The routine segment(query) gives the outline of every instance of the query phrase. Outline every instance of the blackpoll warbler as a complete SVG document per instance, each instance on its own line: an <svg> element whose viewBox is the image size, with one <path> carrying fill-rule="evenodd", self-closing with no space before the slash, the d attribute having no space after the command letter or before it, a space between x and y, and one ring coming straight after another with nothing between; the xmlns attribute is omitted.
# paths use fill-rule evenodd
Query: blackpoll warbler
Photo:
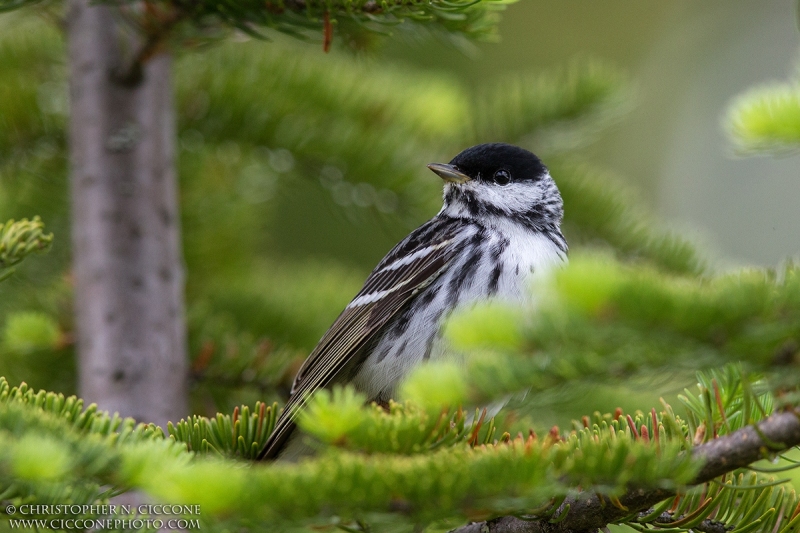
<svg viewBox="0 0 800 533"><path fill-rule="evenodd" d="M476 145L460 153L448 164L429 164L429 168L445 181L443 207L437 215L414 231L393 248L371 273L361 290L340 315L304 363L295 379L289 400L259 458L292 457L302 453L303 445L297 437L290 438L295 431L295 416L313 392L336 383L351 383L371 400L385 404L394 394L397 386L410 370L424 361L444 356L447 349L441 337L442 323L454 309L492 298L524 302L528 277L566 261L567 244L560 230L563 209L561 196L547 169L535 155L521 148L501 143Z"/></svg>

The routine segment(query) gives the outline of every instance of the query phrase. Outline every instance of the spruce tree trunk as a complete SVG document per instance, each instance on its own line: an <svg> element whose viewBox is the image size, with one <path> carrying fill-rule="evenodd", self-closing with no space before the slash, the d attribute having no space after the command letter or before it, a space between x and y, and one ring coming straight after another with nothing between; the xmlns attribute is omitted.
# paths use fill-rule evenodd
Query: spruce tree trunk
<svg viewBox="0 0 800 533"><path fill-rule="evenodd" d="M169 419L175 421L187 414L187 356L184 308L184 282L175 163L175 123L171 77L171 57L164 52L147 60L137 75L130 68L132 55L141 47L141 37L129 30L113 7L90 5L90 0L69 0L67 20L70 70L70 132L73 264L80 394L88 401L97 402L100 408L164 426Z"/></svg>

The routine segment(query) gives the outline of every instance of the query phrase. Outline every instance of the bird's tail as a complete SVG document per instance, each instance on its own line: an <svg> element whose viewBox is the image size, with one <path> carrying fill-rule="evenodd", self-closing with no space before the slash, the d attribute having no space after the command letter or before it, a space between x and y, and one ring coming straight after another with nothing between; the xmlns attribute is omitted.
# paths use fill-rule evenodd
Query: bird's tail
<svg viewBox="0 0 800 533"><path fill-rule="evenodd" d="M273 440L272 435L259 455L257 460L270 461L281 461L296 462L302 458L312 456L318 450L309 441L307 435L296 429L293 423L290 430Z"/></svg>
<svg viewBox="0 0 800 533"><path fill-rule="evenodd" d="M276 429L269 437L266 443L256 458L259 461L271 461L277 459L289 441L296 428L295 424L290 422Z"/></svg>

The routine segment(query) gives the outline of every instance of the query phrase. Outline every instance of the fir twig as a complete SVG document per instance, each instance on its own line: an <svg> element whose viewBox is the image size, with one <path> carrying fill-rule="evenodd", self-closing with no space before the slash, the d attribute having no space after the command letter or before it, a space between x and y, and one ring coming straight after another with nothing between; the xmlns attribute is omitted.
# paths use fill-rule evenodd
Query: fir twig
<svg viewBox="0 0 800 533"><path fill-rule="evenodd" d="M581 494L567 498L558 509L569 507L570 511L562 521L553 523L546 519L524 520L509 516L487 521L473 523L457 529L453 533L572 533L597 530L627 517L633 512L645 510L669 497L674 495L675 491L663 489L644 489L632 488L618 498L623 509L613 505L607 505L600 496ZM696 447L692 451L693 458L701 458L706 462L691 484L702 484L733 470L744 467L762 458L767 445L760 435L766 436L769 441L782 443L787 449L800 444L800 414L793 412L784 412L770 416L755 427L749 426Z"/></svg>
<svg viewBox="0 0 800 533"><path fill-rule="evenodd" d="M19 221L9 220L6 224L0 223L0 281L6 278L13 272L12 268L30 254L34 252L46 250L51 245L53 234L45 234L43 230L44 226L38 215L31 220L23 219Z"/></svg>

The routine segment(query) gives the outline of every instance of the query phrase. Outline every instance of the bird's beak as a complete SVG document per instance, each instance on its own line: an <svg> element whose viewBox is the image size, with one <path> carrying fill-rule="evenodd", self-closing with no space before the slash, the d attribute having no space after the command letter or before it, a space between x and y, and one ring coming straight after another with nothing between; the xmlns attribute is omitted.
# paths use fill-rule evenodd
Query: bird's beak
<svg viewBox="0 0 800 533"><path fill-rule="evenodd" d="M457 170L454 166L449 164L431 163L426 166L444 180L453 183L464 183L472 179L467 175Z"/></svg>

